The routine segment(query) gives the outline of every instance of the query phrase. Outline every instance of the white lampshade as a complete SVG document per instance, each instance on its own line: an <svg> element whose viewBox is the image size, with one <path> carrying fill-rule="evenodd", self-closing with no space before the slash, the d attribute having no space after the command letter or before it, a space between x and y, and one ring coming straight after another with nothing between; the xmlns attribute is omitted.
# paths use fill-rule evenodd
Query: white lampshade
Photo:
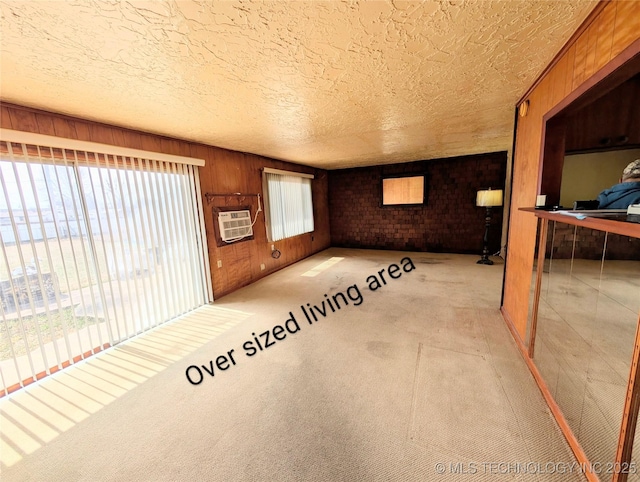
<svg viewBox="0 0 640 482"><path fill-rule="evenodd" d="M502 199L503 191L498 189L498 190L490 190L481 190L477 192L476 205L479 206L485 207L502 206Z"/></svg>

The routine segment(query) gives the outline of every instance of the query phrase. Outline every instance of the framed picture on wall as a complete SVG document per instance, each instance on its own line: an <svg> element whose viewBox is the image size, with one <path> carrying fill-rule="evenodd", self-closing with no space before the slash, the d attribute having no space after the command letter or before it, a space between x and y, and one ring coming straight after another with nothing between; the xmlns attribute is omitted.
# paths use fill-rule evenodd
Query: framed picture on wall
<svg viewBox="0 0 640 482"><path fill-rule="evenodd" d="M381 206L413 206L426 205L428 196L428 178L426 173L403 173L389 175L383 174L381 178Z"/></svg>

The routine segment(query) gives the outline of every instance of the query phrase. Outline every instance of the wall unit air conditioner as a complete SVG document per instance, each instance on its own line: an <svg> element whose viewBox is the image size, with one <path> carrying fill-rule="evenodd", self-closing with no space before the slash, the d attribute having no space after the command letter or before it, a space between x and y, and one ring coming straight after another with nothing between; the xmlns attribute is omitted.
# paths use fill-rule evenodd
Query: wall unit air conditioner
<svg viewBox="0 0 640 482"><path fill-rule="evenodd" d="M253 235L250 213L247 209L240 211L234 211L220 212L218 215L219 229L222 241L232 241Z"/></svg>

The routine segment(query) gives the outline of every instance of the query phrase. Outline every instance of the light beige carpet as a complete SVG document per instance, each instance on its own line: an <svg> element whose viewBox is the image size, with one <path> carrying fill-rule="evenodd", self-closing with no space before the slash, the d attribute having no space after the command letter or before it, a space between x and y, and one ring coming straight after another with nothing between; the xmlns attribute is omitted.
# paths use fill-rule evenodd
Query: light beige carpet
<svg viewBox="0 0 640 482"><path fill-rule="evenodd" d="M584 480L578 472L550 473L557 463L571 465L575 460L549 412L498 311L503 265L477 266L475 256L344 249L332 248L283 270L176 321L116 347L0 401L2 481L231 481L274 480L279 481ZM399 262L408 255L416 268L406 273ZM272 345L259 351L253 332L264 346L268 329ZM380 287L372 292L367 277L375 274ZM385 285L377 273L384 268ZM195 386L185 377L188 369Z"/></svg>

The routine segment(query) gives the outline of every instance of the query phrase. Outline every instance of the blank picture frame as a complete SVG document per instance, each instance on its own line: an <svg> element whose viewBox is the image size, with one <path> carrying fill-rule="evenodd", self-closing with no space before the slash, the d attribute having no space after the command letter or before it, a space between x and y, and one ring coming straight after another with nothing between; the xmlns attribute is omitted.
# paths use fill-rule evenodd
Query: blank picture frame
<svg viewBox="0 0 640 482"><path fill-rule="evenodd" d="M382 197L381 206L403 206L422 205L426 204L427 196L427 178L425 174L407 174L396 176L383 176L381 185Z"/></svg>

